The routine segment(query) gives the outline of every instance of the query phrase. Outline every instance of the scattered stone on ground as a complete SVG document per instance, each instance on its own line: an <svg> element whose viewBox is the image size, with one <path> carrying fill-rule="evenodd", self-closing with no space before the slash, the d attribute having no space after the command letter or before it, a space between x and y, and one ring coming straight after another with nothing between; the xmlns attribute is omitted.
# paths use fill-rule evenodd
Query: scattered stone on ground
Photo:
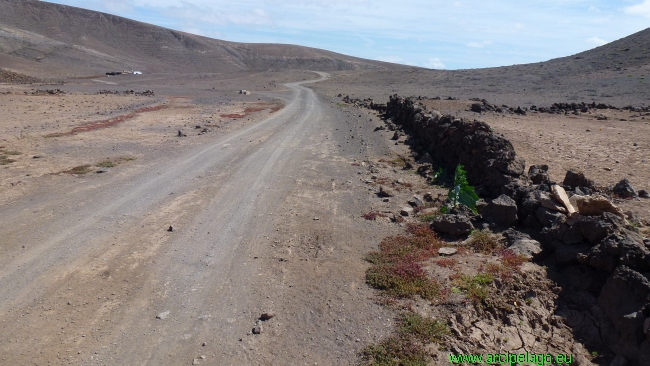
<svg viewBox="0 0 650 366"><path fill-rule="evenodd" d="M455 248L445 247L444 248L440 248L437 253L441 255L450 256L455 254L459 251Z"/></svg>

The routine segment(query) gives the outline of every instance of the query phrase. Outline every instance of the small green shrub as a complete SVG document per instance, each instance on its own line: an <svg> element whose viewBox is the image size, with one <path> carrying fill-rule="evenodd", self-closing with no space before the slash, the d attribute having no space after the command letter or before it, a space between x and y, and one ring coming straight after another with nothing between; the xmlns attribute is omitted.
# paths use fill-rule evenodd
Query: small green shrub
<svg viewBox="0 0 650 366"><path fill-rule="evenodd" d="M430 213L424 214L419 216L419 220L422 222L431 222L440 214L436 212L432 213Z"/></svg>
<svg viewBox="0 0 650 366"><path fill-rule="evenodd" d="M374 345L370 345L361 352L365 364L375 366L426 366L429 358L426 352L422 346L413 342L412 340L403 338L398 335L394 335L387 338L378 344Z"/></svg>
<svg viewBox="0 0 650 366"><path fill-rule="evenodd" d="M449 334L449 329L446 323L438 319L426 318L414 312L406 312L401 315L399 319L400 327L398 333L404 336L412 336L421 342L425 344L434 342L438 343L442 342L445 336Z"/></svg>
<svg viewBox="0 0 650 366"><path fill-rule="evenodd" d="M476 302L483 302L487 297L489 293L487 287L490 284L494 281L494 276L489 273L480 273L474 276L462 275L454 281L457 287L467 294L469 298Z"/></svg>
<svg viewBox="0 0 650 366"><path fill-rule="evenodd" d="M445 213L459 204L463 204L471 209L475 212L477 212L476 203L479 199L478 195L474 192L474 187L469 185L466 172L463 165L458 164L456 168L453 187L448 191L448 197L451 202L450 207L442 207L441 212Z"/></svg>
<svg viewBox="0 0 650 366"><path fill-rule="evenodd" d="M414 312L407 312L400 314L397 320L398 326L396 333L378 344L366 347L362 352L362 357L366 365L381 366L423 366L427 365L430 358L425 350L424 346L430 343L442 343L444 339L449 333L449 329L445 322L436 319L426 318Z"/></svg>
<svg viewBox="0 0 650 366"><path fill-rule="evenodd" d="M467 244L473 249L478 252L489 254L501 246L495 236L488 230L474 230L470 235Z"/></svg>

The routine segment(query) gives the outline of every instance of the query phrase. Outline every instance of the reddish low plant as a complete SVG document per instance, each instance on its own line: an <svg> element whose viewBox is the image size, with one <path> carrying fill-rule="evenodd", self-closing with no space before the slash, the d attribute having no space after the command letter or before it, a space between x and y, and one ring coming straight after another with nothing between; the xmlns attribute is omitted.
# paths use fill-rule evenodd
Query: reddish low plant
<svg viewBox="0 0 650 366"><path fill-rule="evenodd" d="M74 135L79 133L92 131L111 127L126 121L135 117L141 113L152 112L170 107L167 104L154 106L141 108L129 113L109 119L91 122L75 127L71 131L67 132L54 133L46 135L45 137L58 137Z"/></svg>
<svg viewBox="0 0 650 366"><path fill-rule="evenodd" d="M376 220L377 217L386 217L388 216L384 214L379 212L373 212L375 211L367 213L361 216L367 220L372 220L372 221Z"/></svg>
<svg viewBox="0 0 650 366"><path fill-rule="evenodd" d="M516 273L520 273L520 269L524 262L528 260L524 255L514 253L513 250L505 249L498 252L500 264L490 263L485 267L486 272L499 277L503 280L507 280L511 278Z"/></svg>
<svg viewBox="0 0 650 366"><path fill-rule="evenodd" d="M375 288L382 290L386 295L401 298L411 298L416 295L429 300L433 300L440 294L441 286L435 281L429 278L426 270L419 263L437 255L437 251L443 244L429 227L410 224L407 228L409 236L395 236L384 239L380 244L380 251L369 253L366 259L373 264L366 274L367 283Z"/></svg>
<svg viewBox="0 0 650 366"><path fill-rule="evenodd" d="M441 267L448 268L454 268L458 263L458 261L456 259L452 258L444 258L433 262L435 263L439 266Z"/></svg>

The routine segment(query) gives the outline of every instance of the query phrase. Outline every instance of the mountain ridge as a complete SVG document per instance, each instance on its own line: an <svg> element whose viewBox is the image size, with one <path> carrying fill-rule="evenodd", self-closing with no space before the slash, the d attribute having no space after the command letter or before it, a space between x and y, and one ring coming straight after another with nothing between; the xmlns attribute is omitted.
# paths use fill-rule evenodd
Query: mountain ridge
<svg viewBox="0 0 650 366"><path fill-rule="evenodd" d="M74 74L127 69L145 69L151 72L182 72L187 69L196 72L229 72L247 70L287 69L309 69L327 71L402 67L392 64L348 56L325 50L294 45L253 43L238 43L214 39L156 26L105 13L74 7L31 0L0 0L3 11L0 15L0 62L9 68L42 74L47 68L57 74ZM75 65L75 73L69 70L70 65Z"/></svg>

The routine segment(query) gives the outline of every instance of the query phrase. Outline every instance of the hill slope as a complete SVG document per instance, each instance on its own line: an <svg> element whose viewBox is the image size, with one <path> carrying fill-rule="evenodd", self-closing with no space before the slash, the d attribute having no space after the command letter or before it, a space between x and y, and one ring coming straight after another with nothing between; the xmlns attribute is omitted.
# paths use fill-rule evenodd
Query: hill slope
<svg viewBox="0 0 650 366"><path fill-rule="evenodd" d="M385 63L351 57L323 50L292 45L270 44L247 44L222 41L194 35L147 24L112 15L78 8L31 0L0 0L0 65L34 74L52 74L64 76L96 74L114 70L144 69L150 72L176 72L187 70L194 72L229 72L254 69L285 69L342 70L384 68L397 66Z"/></svg>
<svg viewBox="0 0 650 366"><path fill-rule="evenodd" d="M650 72L650 28L644 30L605 45L574 55L536 63L480 69L456 70L431 70L415 68L406 68L381 71L369 70L337 76L315 87L325 92L335 94L344 91L352 96L363 98L370 97L380 101L387 101L390 94L455 97L467 100L474 97L485 98L494 103L528 107L532 105L547 106L557 102L599 102L622 106L632 105L637 106L650 104L650 88L647 83Z"/></svg>

